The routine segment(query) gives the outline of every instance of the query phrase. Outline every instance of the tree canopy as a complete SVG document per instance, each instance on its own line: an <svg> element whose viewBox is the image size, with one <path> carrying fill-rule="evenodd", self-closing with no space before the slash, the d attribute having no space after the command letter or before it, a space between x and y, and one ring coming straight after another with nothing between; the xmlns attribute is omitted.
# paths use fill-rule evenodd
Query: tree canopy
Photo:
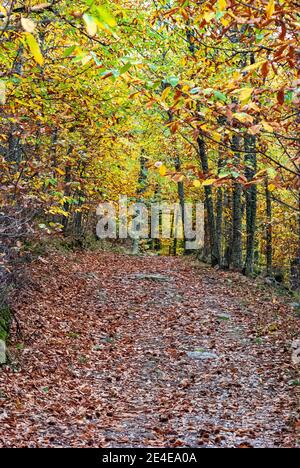
<svg viewBox="0 0 300 468"><path fill-rule="evenodd" d="M263 256L272 235L273 258L276 264L289 264L298 255L299 243L299 102L299 50L297 40L299 29L296 4L293 0L256 0L249 3L237 0L109 1L93 0L79 1L55 0L48 2L3 0L0 5L1 119L0 145L1 187L1 206L21 206L38 212L39 229L59 231L74 216L88 217L99 201L117 200L120 193L135 197L142 150L146 156L149 175L145 197L150 199L159 193L162 198L177 200L179 183L184 186L186 200L205 200L208 213L208 234L211 246L218 264L227 246L236 251L239 244L250 249L250 258L257 250ZM221 240L217 241L213 231L217 229L221 221ZM242 267L238 253L235 267Z"/></svg>

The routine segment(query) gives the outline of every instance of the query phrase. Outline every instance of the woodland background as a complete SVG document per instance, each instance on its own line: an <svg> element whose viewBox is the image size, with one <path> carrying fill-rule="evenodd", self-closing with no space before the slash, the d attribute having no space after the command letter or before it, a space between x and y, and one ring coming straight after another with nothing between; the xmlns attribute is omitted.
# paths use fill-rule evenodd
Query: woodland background
<svg viewBox="0 0 300 468"><path fill-rule="evenodd" d="M95 209L99 202L118 201L120 193L132 200L180 202L183 209L186 202L204 200L206 209L206 245L197 257L216 266L249 274L262 274L295 290L299 288L300 193L299 164L299 56L297 4L294 0L257 0L253 1L225 0L81 1L54 0L43 4L36 0L0 2L0 78L1 82L0 133L0 255L1 307L5 316L7 291L16 277L19 266L39 250L41 243L63 243L70 248L92 246L95 235ZM174 254L185 252L184 242L141 242L140 248Z"/></svg>

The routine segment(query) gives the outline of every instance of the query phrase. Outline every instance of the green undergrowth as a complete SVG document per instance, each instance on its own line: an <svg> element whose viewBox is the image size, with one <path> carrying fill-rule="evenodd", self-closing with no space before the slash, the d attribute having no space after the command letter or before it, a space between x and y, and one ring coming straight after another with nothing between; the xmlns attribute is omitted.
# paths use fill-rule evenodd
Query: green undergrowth
<svg viewBox="0 0 300 468"><path fill-rule="evenodd" d="M5 343L9 335L9 332L11 320L11 315L9 307L6 305L0 307L0 340L5 341Z"/></svg>

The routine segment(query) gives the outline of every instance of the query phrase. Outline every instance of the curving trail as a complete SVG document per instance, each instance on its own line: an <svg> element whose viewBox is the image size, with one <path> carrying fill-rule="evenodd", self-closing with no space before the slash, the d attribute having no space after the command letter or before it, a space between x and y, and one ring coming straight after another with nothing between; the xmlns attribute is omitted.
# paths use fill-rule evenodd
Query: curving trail
<svg viewBox="0 0 300 468"><path fill-rule="evenodd" d="M133 257L109 253L75 253L64 257L55 255L39 260L29 268L27 279L15 305L24 335L22 340L16 338L10 349L12 365L0 370L0 447L265 447L296 447L297 387L292 385L297 371L292 367L289 345L300 328L300 320L293 316L285 298L278 298L271 289L236 274L215 271L184 258L156 257Z"/></svg>

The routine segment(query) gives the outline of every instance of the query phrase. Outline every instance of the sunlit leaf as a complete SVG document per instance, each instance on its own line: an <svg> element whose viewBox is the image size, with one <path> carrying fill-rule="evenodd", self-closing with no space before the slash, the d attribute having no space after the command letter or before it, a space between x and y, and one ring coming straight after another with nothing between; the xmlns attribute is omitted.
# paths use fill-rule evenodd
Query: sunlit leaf
<svg viewBox="0 0 300 468"><path fill-rule="evenodd" d="M161 165L159 169L159 173L161 176L165 176L167 173L167 168L163 165L162 166Z"/></svg>
<svg viewBox="0 0 300 468"><path fill-rule="evenodd" d="M227 0L218 0L218 7L220 11L224 11L227 7Z"/></svg>
<svg viewBox="0 0 300 468"><path fill-rule="evenodd" d="M206 179L202 184L202 186L209 186L213 185L216 181L216 179Z"/></svg>
<svg viewBox="0 0 300 468"><path fill-rule="evenodd" d="M262 125L265 131L273 133L274 130L272 126L268 123L264 121L263 120Z"/></svg>
<svg viewBox="0 0 300 468"><path fill-rule="evenodd" d="M27 32L25 34L25 40L28 47L32 55L35 60L39 65L43 65L44 61L44 59L40 50L39 44L38 43L34 36L31 33Z"/></svg>
<svg viewBox="0 0 300 468"><path fill-rule="evenodd" d="M239 98L242 103L247 102L250 98L253 92L253 88L245 87L246 88L241 88L237 90L236 90L231 94L238 94L239 96Z"/></svg>
<svg viewBox="0 0 300 468"><path fill-rule="evenodd" d="M116 20L115 19L111 13L103 7L101 6L100 6L96 8L96 9L99 16L107 25L111 27L115 27L117 24Z"/></svg>
<svg viewBox="0 0 300 468"><path fill-rule="evenodd" d="M264 61L259 61L255 62L255 63L245 67L242 70L242 72L251 72L256 70L261 67L264 63L267 63Z"/></svg>
<svg viewBox="0 0 300 468"><path fill-rule="evenodd" d="M272 191L276 190L276 186L273 184L270 184L268 185L268 189L270 192L274 192Z"/></svg>
<svg viewBox="0 0 300 468"><path fill-rule="evenodd" d="M97 34L98 26L96 21L94 17L88 14L84 14L83 17L83 19L85 22L88 34L92 37L93 37Z"/></svg>
<svg viewBox="0 0 300 468"><path fill-rule="evenodd" d="M162 95L162 99L164 102L169 95L171 91L171 87L167 87L163 92Z"/></svg>
<svg viewBox="0 0 300 468"><path fill-rule="evenodd" d="M21 21L21 23L23 28L26 32L33 33L36 27L36 24L32 20L28 18L23 18L22 16Z"/></svg>
<svg viewBox="0 0 300 468"><path fill-rule="evenodd" d="M275 11L275 0L270 0L267 6L266 11L266 15L268 19L270 19L274 13Z"/></svg>

